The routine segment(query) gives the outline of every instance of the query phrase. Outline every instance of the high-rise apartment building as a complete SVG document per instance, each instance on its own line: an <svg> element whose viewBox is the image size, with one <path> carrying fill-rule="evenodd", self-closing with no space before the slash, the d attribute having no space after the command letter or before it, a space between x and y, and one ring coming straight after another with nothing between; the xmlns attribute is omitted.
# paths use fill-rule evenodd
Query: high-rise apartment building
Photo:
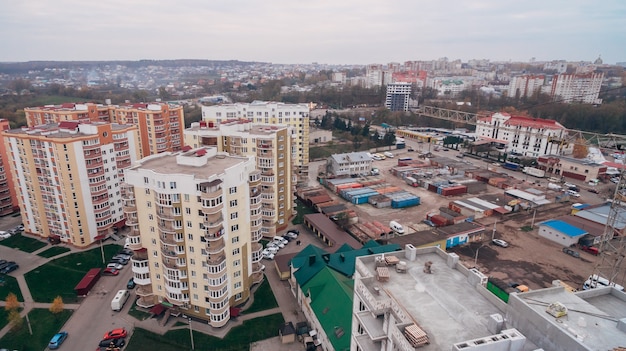
<svg viewBox="0 0 626 351"><path fill-rule="evenodd" d="M244 103L226 104L202 107L202 119L207 122L220 123L228 120L237 119L246 119L257 124L273 125L282 124L292 127L291 136L294 140L292 144L293 163L298 169L298 175L303 178L308 177L309 150L309 115L310 109L307 104L288 104L277 102L255 101L251 103Z"/></svg>
<svg viewBox="0 0 626 351"><path fill-rule="evenodd" d="M90 103L66 103L59 105L51 105L25 108L25 113L28 126L32 127L43 124L58 123L65 121L100 122L111 122L121 124L132 124L138 126L140 141L140 155L143 157L162 152L171 151L178 151L183 147L182 143L184 124L183 106L159 102L140 103L117 105L106 105Z"/></svg>
<svg viewBox="0 0 626 351"><path fill-rule="evenodd" d="M0 216L7 215L16 211L19 207L17 198L13 184L13 176L11 172L11 159L3 140L3 137L0 133ZM9 121L5 119L0 119L0 131L10 130Z"/></svg>
<svg viewBox="0 0 626 351"><path fill-rule="evenodd" d="M117 106L114 107L112 118L112 122L123 124L131 124L139 126L140 140L140 148L141 156L143 157L169 151L175 152L181 150L183 146L184 114L182 106L163 103L136 103Z"/></svg>
<svg viewBox="0 0 626 351"><path fill-rule="evenodd" d="M411 91L411 84L404 82L397 82L395 83L391 83L387 85L387 89L385 103L386 108L392 111L409 111L409 103Z"/></svg>
<svg viewBox="0 0 626 351"><path fill-rule="evenodd" d="M540 91L545 81L545 75L522 75L518 76L512 77L509 83L508 96L518 98L529 97Z"/></svg>
<svg viewBox="0 0 626 351"><path fill-rule="evenodd" d="M603 100L598 98L602 83L604 74L602 73L586 73L584 74L561 74L553 76L551 93L552 99L559 102L568 103L601 104Z"/></svg>
<svg viewBox="0 0 626 351"><path fill-rule="evenodd" d="M137 284L138 305L144 307L159 305L172 307L189 316L206 320L213 327L223 327L230 318L230 308L245 302L250 297L250 287L263 281L262 246L259 242L262 238L263 200L261 171L257 170L253 157L233 156L219 152L213 146L173 153L163 153L145 158L126 171L126 182L123 188L126 223L129 227L130 248L136 251L131 261L134 279Z"/></svg>
<svg viewBox="0 0 626 351"><path fill-rule="evenodd" d="M293 194L295 190L296 178L292 164L292 148L291 127L284 125L265 125L253 123L246 120L232 120L219 123L205 122L193 123L191 127L185 130L185 145L194 148L210 146L217 148L218 152L224 152L234 156L253 156L255 160L255 166L261 173L261 184L259 188L262 194L262 231L264 236L273 238L277 230L286 228L289 218L295 214Z"/></svg>
<svg viewBox="0 0 626 351"><path fill-rule="evenodd" d="M61 241L80 247L85 247L111 234L115 228L124 225L120 185L123 181L123 171L139 158L138 130L136 126L107 123L83 123L76 121L66 121L56 124L48 124L35 127L9 130L2 133L7 151L10 155L12 175L26 232L44 237L58 237Z"/></svg>

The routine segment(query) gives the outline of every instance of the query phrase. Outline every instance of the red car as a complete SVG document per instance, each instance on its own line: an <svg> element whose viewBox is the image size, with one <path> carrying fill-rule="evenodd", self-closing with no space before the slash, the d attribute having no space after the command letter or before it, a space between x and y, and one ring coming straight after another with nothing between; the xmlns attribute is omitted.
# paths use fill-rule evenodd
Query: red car
<svg viewBox="0 0 626 351"><path fill-rule="evenodd" d="M111 275L115 276L119 274L119 270L118 270L114 268L107 267L107 268L103 270L102 275Z"/></svg>
<svg viewBox="0 0 626 351"><path fill-rule="evenodd" d="M114 339L125 338L127 337L127 332L125 328L117 328L106 333L103 337L104 340Z"/></svg>

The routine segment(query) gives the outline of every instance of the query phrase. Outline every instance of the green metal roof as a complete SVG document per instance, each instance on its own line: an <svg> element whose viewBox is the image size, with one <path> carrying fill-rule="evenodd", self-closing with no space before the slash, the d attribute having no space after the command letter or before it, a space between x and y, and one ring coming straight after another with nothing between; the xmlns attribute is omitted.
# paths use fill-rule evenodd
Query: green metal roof
<svg viewBox="0 0 626 351"><path fill-rule="evenodd" d="M327 265L337 271L350 278L354 274L355 268L356 257L370 255L374 254L391 252L399 250L400 246L396 244L391 244L382 246L379 245L350 251L338 252L329 255Z"/></svg>
<svg viewBox="0 0 626 351"><path fill-rule="evenodd" d="M354 281L327 267L325 267L302 287L302 291L309 296L311 307L321 325L335 350L349 350L350 346L350 340ZM340 329L344 333L337 334Z"/></svg>

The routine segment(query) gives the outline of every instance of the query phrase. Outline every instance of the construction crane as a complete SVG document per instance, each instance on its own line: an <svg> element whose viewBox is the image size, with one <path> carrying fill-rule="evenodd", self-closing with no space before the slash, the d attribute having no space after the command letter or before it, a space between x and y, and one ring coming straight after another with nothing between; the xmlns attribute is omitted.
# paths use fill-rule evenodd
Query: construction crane
<svg viewBox="0 0 626 351"><path fill-rule="evenodd" d="M624 265L624 260L626 253L626 238L620 233L618 228L623 228L626 224L626 170L622 170L612 200L606 224L601 239L599 259L595 266L588 282L588 285L591 289L596 287L600 278L604 278L608 280L608 285L624 285L624 280L626 273Z"/></svg>

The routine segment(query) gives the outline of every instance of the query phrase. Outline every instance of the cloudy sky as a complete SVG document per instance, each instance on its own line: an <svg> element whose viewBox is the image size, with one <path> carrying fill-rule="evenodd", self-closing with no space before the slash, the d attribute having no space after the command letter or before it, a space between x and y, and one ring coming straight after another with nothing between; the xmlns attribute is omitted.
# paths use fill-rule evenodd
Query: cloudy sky
<svg viewBox="0 0 626 351"><path fill-rule="evenodd" d="M471 59L510 60L517 61L562 59L572 61L594 61L600 54L606 64L626 60L626 0L514 0L319 0L313 1L283 0L0 0L0 61L63 60L89 60L190 59L238 60L283 63L367 64L436 59L442 57L466 60Z"/></svg>

